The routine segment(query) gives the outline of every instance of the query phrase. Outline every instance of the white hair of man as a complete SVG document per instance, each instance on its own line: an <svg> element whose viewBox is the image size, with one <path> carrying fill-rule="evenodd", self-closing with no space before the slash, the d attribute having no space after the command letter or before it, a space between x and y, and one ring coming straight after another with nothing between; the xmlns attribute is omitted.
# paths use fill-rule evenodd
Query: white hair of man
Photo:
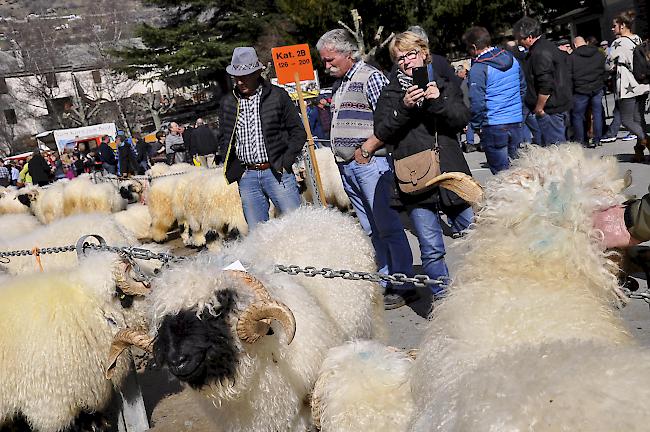
<svg viewBox="0 0 650 432"><path fill-rule="evenodd" d="M351 57L356 61L361 59L361 56L358 45L352 35L346 29L334 29L325 33L318 41L316 45L317 50L327 49L341 53L350 53Z"/></svg>
<svg viewBox="0 0 650 432"><path fill-rule="evenodd" d="M413 33L414 33L419 37L425 41L427 45L429 44L429 40L428 36L426 32L421 26L415 25L416 26L411 26L406 30Z"/></svg>
<svg viewBox="0 0 650 432"><path fill-rule="evenodd" d="M198 118L195 123L195 127L203 126L205 123L203 119L202 118Z"/></svg>

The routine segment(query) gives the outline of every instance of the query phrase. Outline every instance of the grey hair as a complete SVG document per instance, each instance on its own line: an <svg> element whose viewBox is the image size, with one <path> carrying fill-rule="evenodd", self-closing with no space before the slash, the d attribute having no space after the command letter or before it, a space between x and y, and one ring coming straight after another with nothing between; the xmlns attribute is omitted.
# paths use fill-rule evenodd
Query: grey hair
<svg viewBox="0 0 650 432"><path fill-rule="evenodd" d="M201 126L205 124L204 120L202 118L198 118L195 123L196 127L197 127Z"/></svg>
<svg viewBox="0 0 650 432"><path fill-rule="evenodd" d="M426 32L421 26L417 25L413 26L411 26L406 30L413 33L414 33L419 37L425 41L427 45L429 44L429 40L428 36Z"/></svg>
<svg viewBox="0 0 650 432"><path fill-rule="evenodd" d="M346 29L333 29L321 36L316 45L317 50L328 49L341 53L350 53L352 58L356 61L361 59L361 57L357 43L351 34Z"/></svg>

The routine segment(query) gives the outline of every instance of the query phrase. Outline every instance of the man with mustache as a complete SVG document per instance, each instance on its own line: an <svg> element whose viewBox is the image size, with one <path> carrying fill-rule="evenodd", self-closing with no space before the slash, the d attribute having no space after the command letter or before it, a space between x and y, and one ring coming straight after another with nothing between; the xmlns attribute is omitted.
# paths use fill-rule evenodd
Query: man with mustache
<svg viewBox="0 0 650 432"><path fill-rule="evenodd" d="M412 274L412 254L398 213L390 207L391 193L394 185L392 169L382 142L374 136L373 114L382 89L389 81L380 71L362 60L357 44L350 33L343 29L335 29L323 34L316 46L329 74L339 79L334 86L332 100L331 144L340 172L344 188L350 199L363 229L371 238L376 254L379 272ZM391 309L404 305L406 300L388 287L384 307Z"/></svg>

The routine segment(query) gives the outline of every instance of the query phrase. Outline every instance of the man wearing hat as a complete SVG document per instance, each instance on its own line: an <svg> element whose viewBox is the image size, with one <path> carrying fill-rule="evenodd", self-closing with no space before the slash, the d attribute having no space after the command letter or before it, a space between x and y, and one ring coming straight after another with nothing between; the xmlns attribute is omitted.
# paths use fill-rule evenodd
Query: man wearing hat
<svg viewBox="0 0 650 432"><path fill-rule="evenodd" d="M269 218L269 199L282 214L300 207L300 199L298 186L292 171L292 165L301 151L306 140L306 134L297 110L286 91L279 87L272 85L261 77L262 66L253 47L239 47L234 50L231 63L225 70L233 77L235 87L231 95L224 98L221 122L223 143L219 148L226 148L224 171L228 183L238 182L244 215L250 229Z"/></svg>

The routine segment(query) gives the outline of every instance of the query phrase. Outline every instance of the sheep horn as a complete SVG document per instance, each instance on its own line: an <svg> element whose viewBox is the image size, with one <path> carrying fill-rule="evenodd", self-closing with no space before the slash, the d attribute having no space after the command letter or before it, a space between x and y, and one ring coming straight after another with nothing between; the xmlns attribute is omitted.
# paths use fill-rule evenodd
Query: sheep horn
<svg viewBox="0 0 650 432"><path fill-rule="evenodd" d="M152 348L153 338L149 335L147 331L142 329L132 329L128 328L120 330L115 336L109 350L108 365L105 371L105 379L112 379L117 361L123 351L133 345L147 352L152 353Z"/></svg>
<svg viewBox="0 0 650 432"><path fill-rule="evenodd" d="M262 283L256 278L252 275L244 271L236 270L226 270L223 272L234 278L242 280L245 284L253 290L256 296L256 301L271 301L270 295Z"/></svg>
<svg viewBox="0 0 650 432"><path fill-rule="evenodd" d="M444 173L430 180L426 184L426 186L435 185L449 190L455 193L462 199L471 204L477 204L482 200L483 194L483 190L480 184L476 182L473 178L466 174L461 172L450 172L448 173Z"/></svg>
<svg viewBox="0 0 650 432"><path fill-rule="evenodd" d="M242 313L237 324L237 333L239 338L246 343L254 343L267 333L270 326L267 319L276 319L283 327L285 332L287 346L291 343L295 335L296 329L295 317L289 308L285 305L276 301L259 301L254 303L245 310Z"/></svg>
<svg viewBox="0 0 650 432"><path fill-rule="evenodd" d="M128 295L134 295L144 296L150 293L150 286L149 282L136 280L130 276L130 271L132 267L132 263L121 261L120 262L113 271L113 275L115 279L116 286L124 293Z"/></svg>
<svg viewBox="0 0 650 432"><path fill-rule="evenodd" d="M622 190L624 190L628 188L632 183L633 181L632 172L631 170L627 170L624 175L623 179L623 186Z"/></svg>

